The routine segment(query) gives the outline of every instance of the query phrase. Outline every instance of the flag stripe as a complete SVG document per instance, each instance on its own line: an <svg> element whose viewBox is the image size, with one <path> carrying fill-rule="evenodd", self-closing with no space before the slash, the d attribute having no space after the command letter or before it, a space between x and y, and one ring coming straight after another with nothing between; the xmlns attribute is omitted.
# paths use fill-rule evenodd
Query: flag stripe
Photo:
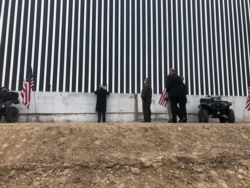
<svg viewBox="0 0 250 188"><path fill-rule="evenodd" d="M22 102L28 109L30 105L31 93L32 89L34 85L34 81L32 73L32 69L30 68L29 72L28 70L28 75L26 80L23 83L23 87L21 93L22 99L23 97L23 102Z"/></svg>
<svg viewBox="0 0 250 188"><path fill-rule="evenodd" d="M249 111L250 111L250 86L248 89L248 96L246 104L246 110Z"/></svg>
<svg viewBox="0 0 250 188"><path fill-rule="evenodd" d="M167 106L167 102L166 97L167 94L166 89L164 89L160 97L158 104L159 104L165 107Z"/></svg>

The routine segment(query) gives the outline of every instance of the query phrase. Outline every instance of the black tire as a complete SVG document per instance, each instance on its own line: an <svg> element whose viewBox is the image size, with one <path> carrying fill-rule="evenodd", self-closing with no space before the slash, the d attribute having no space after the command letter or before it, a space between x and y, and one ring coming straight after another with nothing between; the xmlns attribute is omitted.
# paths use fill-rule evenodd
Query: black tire
<svg viewBox="0 0 250 188"><path fill-rule="evenodd" d="M228 123L234 123L235 121L235 115L233 110L231 109L229 109L228 119Z"/></svg>
<svg viewBox="0 0 250 188"><path fill-rule="evenodd" d="M6 122L13 123L13 122L17 122L17 121L19 117L19 112L17 108L12 106L10 107L8 107L5 112L5 118Z"/></svg>
<svg viewBox="0 0 250 188"><path fill-rule="evenodd" d="M227 118L223 117L221 117L219 119L221 124L222 123L226 123L227 122Z"/></svg>
<svg viewBox="0 0 250 188"><path fill-rule="evenodd" d="M201 116L201 121L199 122L202 122L207 123L209 118L209 114L207 110L206 109L202 109L201 111L201 115L200 118Z"/></svg>
<svg viewBox="0 0 250 188"><path fill-rule="evenodd" d="M199 110L198 113L198 122L202 122L202 110Z"/></svg>

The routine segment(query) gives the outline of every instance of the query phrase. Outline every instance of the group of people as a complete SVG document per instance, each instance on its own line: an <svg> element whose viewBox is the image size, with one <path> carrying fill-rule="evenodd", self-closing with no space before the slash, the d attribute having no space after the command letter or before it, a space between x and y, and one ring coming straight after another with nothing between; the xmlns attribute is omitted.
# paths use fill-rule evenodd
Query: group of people
<svg viewBox="0 0 250 188"><path fill-rule="evenodd" d="M168 103L169 122L172 123L177 123L177 115L179 118L179 122L187 122L187 112L186 108L187 98L186 99L187 92L187 88L184 82L184 78L181 76L177 75L175 68L171 68L167 77L166 80L165 88L167 92L167 96L166 99ZM149 78L145 78L142 91L141 94L143 114L143 122L151 122L151 109L150 109L152 97L152 89L150 85L150 80ZM94 92L97 96L96 110L98 113L98 122L105 122L106 120L106 98L109 93L106 89L105 85L100 84L98 89Z"/></svg>
<svg viewBox="0 0 250 188"><path fill-rule="evenodd" d="M106 98L109 94L110 93L106 90L106 86L102 84L100 84L98 88L95 92L95 93L97 97L96 107L96 111L98 114L98 118L97 122L106 122ZM151 112L150 108L152 96L152 90L150 86L150 81L147 77L144 81L144 84L142 92L143 107L144 121L145 122L151 122Z"/></svg>
<svg viewBox="0 0 250 188"><path fill-rule="evenodd" d="M168 105L169 121L167 122L173 123L177 123L177 115L179 118L179 122L187 122L187 112L186 107L187 99L186 94L187 96L187 88L184 82L184 77L180 76L178 76L175 69L171 68L167 77L166 80L165 88L167 92L167 96L166 98ZM143 122L150 122L151 120L151 112L150 108L152 95L152 90L150 86L149 78L144 79L144 84L143 89L141 94L143 110L143 114L144 118Z"/></svg>

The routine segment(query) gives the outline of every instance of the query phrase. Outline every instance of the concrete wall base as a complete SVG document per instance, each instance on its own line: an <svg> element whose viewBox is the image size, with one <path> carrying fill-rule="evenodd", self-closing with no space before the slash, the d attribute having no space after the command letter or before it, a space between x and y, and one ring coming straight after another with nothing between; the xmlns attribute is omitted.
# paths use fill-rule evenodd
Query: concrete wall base
<svg viewBox="0 0 250 188"><path fill-rule="evenodd" d="M94 93L79 93L33 92L32 94L30 107L28 110L25 106L21 104L16 105L20 113L19 121L22 122L86 122L97 122L97 115L95 111L96 97ZM140 94L111 94L107 98L107 113L106 122L131 122L140 121L143 119L142 110L142 106ZM230 96L221 98L224 100L232 102L232 108L235 112L236 122L250 122L250 112L245 110L246 101L247 97L234 97ZM157 95L153 95L151 108L152 114L151 119L155 122L167 122L168 119L167 108L160 105L158 103L160 96L159 94ZM188 102L187 101L188 122L198 122L198 115L197 117L199 101L202 96L187 96ZM209 118L211 122L219 122L218 119ZM4 116L1 121L4 122ZM22 100L20 96L20 103Z"/></svg>

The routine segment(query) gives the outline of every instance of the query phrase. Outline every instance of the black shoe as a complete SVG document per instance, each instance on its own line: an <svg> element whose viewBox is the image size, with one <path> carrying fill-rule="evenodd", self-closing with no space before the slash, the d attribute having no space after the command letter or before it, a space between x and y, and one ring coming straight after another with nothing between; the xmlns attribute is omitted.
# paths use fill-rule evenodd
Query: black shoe
<svg viewBox="0 0 250 188"><path fill-rule="evenodd" d="M177 121L171 120L167 121L170 123L177 123Z"/></svg>
<svg viewBox="0 0 250 188"><path fill-rule="evenodd" d="M184 123L188 122L187 121L187 120L188 119L184 118L180 120L179 121L179 122Z"/></svg>

